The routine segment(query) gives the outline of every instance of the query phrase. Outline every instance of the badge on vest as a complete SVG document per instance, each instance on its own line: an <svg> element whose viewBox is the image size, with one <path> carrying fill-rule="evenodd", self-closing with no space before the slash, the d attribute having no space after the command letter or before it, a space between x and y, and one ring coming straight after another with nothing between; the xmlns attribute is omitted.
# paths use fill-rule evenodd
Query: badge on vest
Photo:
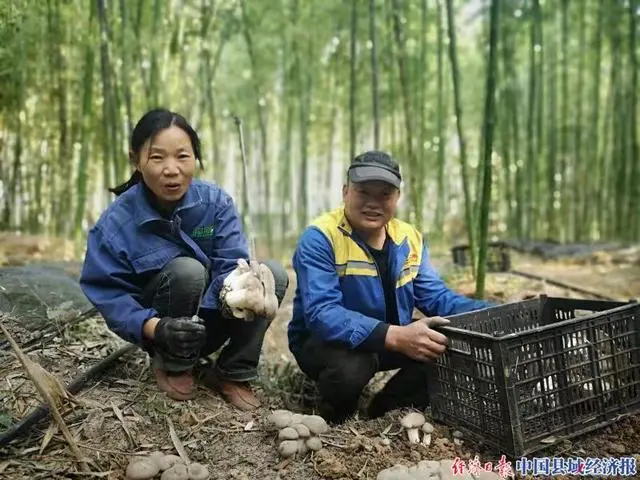
<svg viewBox="0 0 640 480"><path fill-rule="evenodd" d="M194 230L191 234L191 238L195 239L200 238L208 238L212 236L214 229L214 225L212 224L213 225L199 227L195 229Z"/></svg>

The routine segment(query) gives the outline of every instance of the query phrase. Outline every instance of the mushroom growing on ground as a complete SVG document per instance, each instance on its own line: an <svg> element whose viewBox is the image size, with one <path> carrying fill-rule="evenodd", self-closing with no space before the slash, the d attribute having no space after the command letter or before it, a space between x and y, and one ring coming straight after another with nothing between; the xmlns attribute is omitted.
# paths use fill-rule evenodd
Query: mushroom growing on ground
<svg viewBox="0 0 640 480"><path fill-rule="evenodd" d="M297 440L286 440L281 442L278 448L279 453L282 457L287 458L293 456L297 452L298 448L298 444Z"/></svg>
<svg viewBox="0 0 640 480"><path fill-rule="evenodd" d="M297 453L305 454L308 450L317 451L322 450L322 440L317 436L328 430L329 427L327 423L321 416L315 415L305 415L291 412L287 410L275 410L268 416L268 421L279 429L278 436L279 445L278 448L280 455L286 458L294 455Z"/></svg>
<svg viewBox="0 0 640 480"><path fill-rule="evenodd" d="M177 463L182 461L179 456L170 454L164 455L160 456L157 456L155 459L157 465L162 472L170 468Z"/></svg>
<svg viewBox="0 0 640 480"><path fill-rule="evenodd" d="M297 453L303 454L307 453L308 449L308 447L304 438L299 438L297 441Z"/></svg>
<svg viewBox="0 0 640 480"><path fill-rule="evenodd" d="M324 418L318 415L304 415L302 418L300 423L304 424L313 435L319 435L326 432L329 428L327 423Z"/></svg>
<svg viewBox="0 0 640 480"><path fill-rule="evenodd" d="M299 438L306 438L310 437L310 432L308 428L304 423L299 423L301 424L296 424L291 427L296 430L298 434Z"/></svg>
<svg viewBox="0 0 640 480"><path fill-rule="evenodd" d="M422 444L426 446L429 446L431 442L431 434L433 433L434 429L433 425L429 422L425 422L422 426L422 430L423 434Z"/></svg>
<svg viewBox="0 0 640 480"><path fill-rule="evenodd" d="M276 410L268 417L268 421L275 425L276 428L279 429L291 426L292 422L292 413L286 410Z"/></svg>
<svg viewBox="0 0 640 480"><path fill-rule="evenodd" d="M314 451L318 451L322 449L322 442L320 438L316 437L313 437L306 439L306 445L310 450Z"/></svg>
<svg viewBox="0 0 640 480"><path fill-rule="evenodd" d="M151 479L159 473L159 469L156 463L152 460L148 458L134 458L128 465L126 472L126 478L129 480L144 480Z"/></svg>
<svg viewBox="0 0 640 480"><path fill-rule="evenodd" d="M209 477L209 473L207 467L199 463L191 463L188 467L188 472L189 480L207 480Z"/></svg>
<svg viewBox="0 0 640 480"><path fill-rule="evenodd" d="M182 463L176 463L169 469L163 472L159 480L189 480L189 475L188 470L186 465Z"/></svg>
<svg viewBox="0 0 640 480"><path fill-rule="evenodd" d="M299 435L297 431L292 427L286 427L279 431L278 438L280 440L294 440L298 439Z"/></svg>
<svg viewBox="0 0 640 480"><path fill-rule="evenodd" d="M463 433L457 430L455 431L454 431L452 435L453 435L454 440L453 440L455 445L460 446L463 444L462 437L463 439Z"/></svg>
<svg viewBox="0 0 640 480"><path fill-rule="evenodd" d="M400 422L403 427L407 430L407 437L411 443L420 443L419 432L419 428L424 424L426 420L424 416L420 413L416 412L411 412L403 417Z"/></svg>

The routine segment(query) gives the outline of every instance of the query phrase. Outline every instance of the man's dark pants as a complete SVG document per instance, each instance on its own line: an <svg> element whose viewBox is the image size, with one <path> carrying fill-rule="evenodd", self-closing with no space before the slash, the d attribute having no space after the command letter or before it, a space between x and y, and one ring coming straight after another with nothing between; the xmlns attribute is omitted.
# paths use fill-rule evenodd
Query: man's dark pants
<svg viewBox="0 0 640 480"><path fill-rule="evenodd" d="M221 377L227 380L242 382L255 379L264 337L270 323L267 319L258 317L250 321L234 318L225 318L217 311L203 310L198 313L205 322L207 341L199 356L204 357L218 350L228 341L227 345L223 348L216 362L216 368ZM143 293L143 305L156 309L160 316L179 317L192 316L197 313L202 294L208 285L208 274L203 265L193 258L187 257L178 257L167 264L147 285ZM286 271L277 261L265 261L264 263L274 275L276 295L280 304L286 292L289 281ZM150 354L156 367L169 371L177 372L186 370L194 366L195 362L170 362L154 354L152 344L145 343L144 347Z"/></svg>
<svg viewBox="0 0 640 480"><path fill-rule="evenodd" d="M427 374L428 364L415 361L399 353L389 352L375 353L358 349L350 349L343 344L335 342L326 342L309 335L302 343L300 348L294 355L301 370L317 384L321 398L319 409L322 416L333 422L341 422L357 410L359 399L364 388L376 372L400 369L387 383L384 387L372 400L367 409L367 415L374 418L382 415L391 409L407 407L425 408L429 404Z"/></svg>

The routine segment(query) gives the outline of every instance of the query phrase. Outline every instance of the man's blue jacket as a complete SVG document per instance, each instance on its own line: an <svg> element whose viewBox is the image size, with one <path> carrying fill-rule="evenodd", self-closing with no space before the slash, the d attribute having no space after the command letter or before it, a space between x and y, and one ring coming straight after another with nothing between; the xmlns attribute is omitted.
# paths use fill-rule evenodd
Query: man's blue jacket
<svg viewBox="0 0 640 480"><path fill-rule="evenodd" d="M237 258L249 259L247 242L243 234L241 221L231 197L219 187L213 184L193 179L180 204L169 218L163 218L150 204L146 187L141 182L122 194L103 212L95 226L89 231L86 254L80 280L80 284L85 294L106 320L108 327L123 339L136 343L141 343L143 325L146 320L159 314L156 309L141 306L143 288L172 258L187 256L198 260L209 272L210 282L201 301L200 312L219 309L219 292L224 279L237 265Z"/></svg>
<svg viewBox="0 0 640 480"><path fill-rule="evenodd" d="M293 308L293 316L288 328L290 350L295 354L306 337L313 335L325 341L340 341L350 348L356 348L385 320L386 314L384 292L375 262L360 239L354 235L341 207L317 218L302 234L293 257L293 266L297 276L297 284ZM391 240L389 250L389 270L396 282L396 298L399 324L405 325L411 322L414 306L428 316L444 316L487 308L492 305L486 302L474 300L458 294L448 288L430 264L427 249L420 232L408 223L393 218L386 227Z"/></svg>

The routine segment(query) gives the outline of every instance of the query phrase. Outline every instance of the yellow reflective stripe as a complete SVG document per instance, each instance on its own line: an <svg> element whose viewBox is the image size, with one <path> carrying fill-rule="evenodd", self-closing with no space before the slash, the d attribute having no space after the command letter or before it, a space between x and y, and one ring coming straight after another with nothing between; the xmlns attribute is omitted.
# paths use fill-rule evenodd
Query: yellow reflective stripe
<svg viewBox="0 0 640 480"><path fill-rule="evenodd" d="M374 268L374 270L363 268L347 268L345 275L364 276L370 276L374 277L377 276L377 272Z"/></svg>
<svg viewBox="0 0 640 480"><path fill-rule="evenodd" d="M375 276L377 275L377 270L376 265L368 262L356 261L348 261L346 264L336 265L336 270L339 276L350 275Z"/></svg>
<svg viewBox="0 0 640 480"><path fill-rule="evenodd" d="M399 288L413 280L418 274L419 266L411 266L411 267L403 269L400 276L399 280L397 281L396 288Z"/></svg>

